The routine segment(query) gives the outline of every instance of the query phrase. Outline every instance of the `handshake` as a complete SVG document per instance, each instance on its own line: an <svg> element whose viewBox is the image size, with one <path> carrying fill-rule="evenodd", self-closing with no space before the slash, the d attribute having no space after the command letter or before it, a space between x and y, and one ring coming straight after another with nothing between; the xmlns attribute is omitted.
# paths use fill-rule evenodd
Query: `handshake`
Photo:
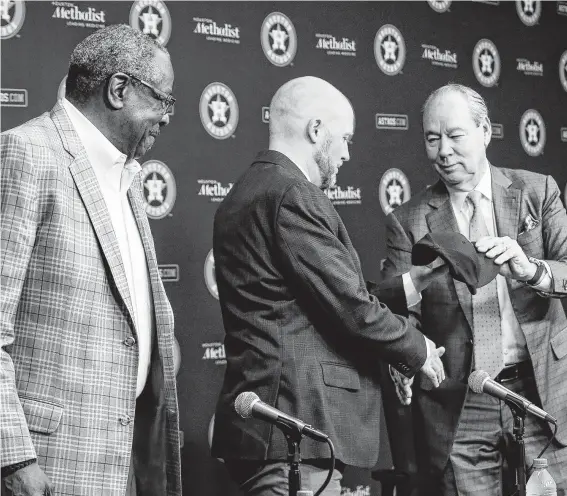
<svg viewBox="0 0 567 496"><path fill-rule="evenodd" d="M420 371L422 375L422 380L421 387L424 389L432 389L438 387L445 378L445 373L443 364L440 358L445 352L445 348L441 347L437 348L434 342L425 337L428 350L428 356L423 366ZM415 378L409 378L405 376L400 372L390 366L389 369L391 377L395 385L396 393L400 402L404 405L408 405L411 403L412 391L411 387Z"/></svg>

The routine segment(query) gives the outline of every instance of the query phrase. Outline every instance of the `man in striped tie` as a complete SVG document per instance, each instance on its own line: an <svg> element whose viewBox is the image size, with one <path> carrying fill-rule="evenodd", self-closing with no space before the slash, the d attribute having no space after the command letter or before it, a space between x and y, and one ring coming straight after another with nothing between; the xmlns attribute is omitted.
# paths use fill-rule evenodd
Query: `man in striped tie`
<svg viewBox="0 0 567 496"><path fill-rule="evenodd" d="M383 273L386 278L406 271L411 263L412 240L417 241L428 233L457 231L475 243L477 250L501 266L498 277L472 295L465 284L446 276L437 280L419 295L421 302L407 310L427 337L447 349L443 359L448 379L436 390L421 388L419 373L413 385L393 371L398 394L404 404L409 404L413 394L418 465L424 480L420 487L423 495L479 495L503 496L510 494L514 475L507 463L514 419L508 406L491 396L475 393L467 387L467 378L473 370L484 370L495 380L543 408L559 420L559 434L546 453L560 496L567 493L567 431L560 428L567 424L567 321L560 299L567 294L567 217L557 184L552 177L523 170L494 167L487 159L486 150L491 138L491 126L485 101L476 91L462 85L450 84L433 91L423 106L423 129L427 156L440 180L397 209L387 219L388 254ZM545 445L551 432L545 422L528 414L525 430L526 459L529 466Z"/></svg>

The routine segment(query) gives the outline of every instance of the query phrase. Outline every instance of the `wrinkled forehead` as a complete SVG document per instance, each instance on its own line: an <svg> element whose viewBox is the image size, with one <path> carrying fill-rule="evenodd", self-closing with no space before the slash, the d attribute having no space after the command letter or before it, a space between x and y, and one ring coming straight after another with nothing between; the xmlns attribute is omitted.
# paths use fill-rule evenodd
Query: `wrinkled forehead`
<svg viewBox="0 0 567 496"><path fill-rule="evenodd" d="M468 102L464 96L458 93L453 92L440 95L433 99L426 108L423 115L423 126L425 130L432 126L437 126L441 125L448 128L461 127L475 125L473 117Z"/></svg>

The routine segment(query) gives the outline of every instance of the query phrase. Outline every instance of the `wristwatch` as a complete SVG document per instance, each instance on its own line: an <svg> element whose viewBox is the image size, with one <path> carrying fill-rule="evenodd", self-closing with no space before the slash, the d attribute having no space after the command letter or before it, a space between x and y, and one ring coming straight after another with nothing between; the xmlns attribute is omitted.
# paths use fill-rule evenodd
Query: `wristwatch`
<svg viewBox="0 0 567 496"><path fill-rule="evenodd" d="M531 279L526 281L526 285L527 284L531 286L535 286L541 282L546 272L546 268L544 263L540 260L532 257L528 257L529 261L537 265L536 271L534 275Z"/></svg>

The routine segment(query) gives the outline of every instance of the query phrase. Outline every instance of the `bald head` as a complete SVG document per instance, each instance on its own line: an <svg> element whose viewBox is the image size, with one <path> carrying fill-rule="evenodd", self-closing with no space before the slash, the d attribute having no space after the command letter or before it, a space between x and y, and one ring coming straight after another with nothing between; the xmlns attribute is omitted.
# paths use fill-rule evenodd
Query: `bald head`
<svg viewBox="0 0 567 496"><path fill-rule="evenodd" d="M328 124L336 119L352 115L352 109L349 101L339 90L325 80L309 76L293 79L286 83L278 89L271 102L270 109L270 138L294 139L305 135L305 130L311 119L320 119L324 124Z"/></svg>
<svg viewBox="0 0 567 496"><path fill-rule="evenodd" d="M316 77L302 77L291 80L278 89L272 100L270 108L270 149L283 153L302 169L311 182L323 188L331 187L336 184L336 176L341 165L350 158L349 146L354 130L354 113L350 102L339 90L329 83Z"/></svg>

